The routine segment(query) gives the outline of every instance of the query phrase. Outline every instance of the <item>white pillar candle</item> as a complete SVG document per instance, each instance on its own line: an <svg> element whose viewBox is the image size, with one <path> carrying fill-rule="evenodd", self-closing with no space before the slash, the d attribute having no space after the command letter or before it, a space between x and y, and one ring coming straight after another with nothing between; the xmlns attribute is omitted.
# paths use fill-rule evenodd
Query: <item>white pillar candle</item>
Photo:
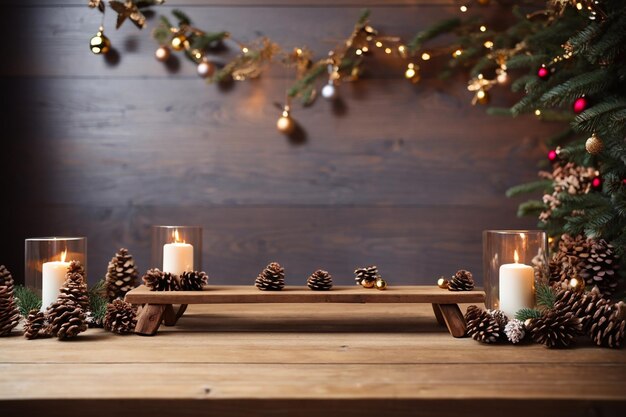
<svg viewBox="0 0 626 417"><path fill-rule="evenodd" d="M184 242L180 242L178 232L176 229L173 235L175 242L171 243L165 244L163 248L163 271L175 274L180 275L185 271L189 271L193 270L194 266L193 246Z"/></svg>
<svg viewBox="0 0 626 417"><path fill-rule="evenodd" d="M45 311L49 305L56 301L57 298L60 293L60 289L66 280L66 274L69 266L69 262L65 262L66 251L61 254L61 260L42 263L42 302L41 311Z"/></svg>
<svg viewBox="0 0 626 417"><path fill-rule="evenodd" d="M532 266L518 263L518 255L516 250L514 255L515 263L501 265L499 271L499 309L505 313L510 319L514 318L516 313L521 309L526 308L533 308L535 300L534 275L534 271Z"/></svg>

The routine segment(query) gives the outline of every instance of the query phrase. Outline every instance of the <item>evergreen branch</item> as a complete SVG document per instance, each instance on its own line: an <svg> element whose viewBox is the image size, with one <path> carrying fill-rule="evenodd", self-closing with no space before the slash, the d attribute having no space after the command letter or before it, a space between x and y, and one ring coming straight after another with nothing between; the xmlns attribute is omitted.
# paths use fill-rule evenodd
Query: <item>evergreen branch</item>
<svg viewBox="0 0 626 417"><path fill-rule="evenodd" d="M26 317L30 311L35 309L40 311L42 304L42 300L35 292L28 288L22 285L18 285L14 287L14 295L20 314L24 317Z"/></svg>
<svg viewBox="0 0 626 417"><path fill-rule="evenodd" d="M517 217L533 216L537 216L546 209L546 205L542 201L536 200L529 200L529 201L522 203L518 206Z"/></svg>
<svg viewBox="0 0 626 417"><path fill-rule="evenodd" d="M532 193L538 191L546 192L548 190L552 187L553 183L551 180L539 180L537 181L531 182L514 186L508 189L505 194L508 197L512 197L523 194Z"/></svg>
<svg viewBox="0 0 626 417"><path fill-rule="evenodd" d="M190 26L192 23L191 19L184 12L179 9L175 9L170 13L176 17L179 23L179 26L183 25Z"/></svg>
<svg viewBox="0 0 626 417"><path fill-rule="evenodd" d="M207 50L214 47L228 36L228 32L223 31L221 32L211 32L193 36L191 43L191 49Z"/></svg>
<svg viewBox="0 0 626 417"><path fill-rule="evenodd" d="M592 132L598 129L600 124L604 121L601 117L608 113L626 108L626 97L611 97L602 102L599 103L592 106L575 117L572 127L578 131L583 131Z"/></svg>
<svg viewBox="0 0 626 417"><path fill-rule="evenodd" d="M451 18L437 23L424 31L418 32L407 45L410 52L413 53L420 49L424 43L438 36L452 31L458 28L462 23L460 19L456 18Z"/></svg>
<svg viewBox="0 0 626 417"><path fill-rule="evenodd" d="M539 284L536 288L536 304L544 309L549 309L553 308L556 299L556 295L553 289L548 285L543 284Z"/></svg>
<svg viewBox="0 0 626 417"><path fill-rule="evenodd" d="M571 78L565 82L554 87L542 95L539 101L546 106L560 105L564 103L568 103L583 95L592 95L598 92L604 91L608 89L614 80L613 73L603 68L593 71L583 73L575 77Z"/></svg>
<svg viewBox="0 0 626 417"><path fill-rule="evenodd" d="M542 312L538 310L530 308L523 308L518 311L515 315L515 319L519 320L523 322L530 319L537 319L542 317Z"/></svg>
<svg viewBox="0 0 626 417"><path fill-rule="evenodd" d="M487 114L495 116L513 116L510 109L509 108L495 107L489 107L487 110Z"/></svg>
<svg viewBox="0 0 626 417"><path fill-rule="evenodd" d="M101 321L106 313L106 309L108 302L107 298L104 296L105 292L106 284L104 279L101 279L93 286L88 290L89 304L89 310L93 316L94 320Z"/></svg>

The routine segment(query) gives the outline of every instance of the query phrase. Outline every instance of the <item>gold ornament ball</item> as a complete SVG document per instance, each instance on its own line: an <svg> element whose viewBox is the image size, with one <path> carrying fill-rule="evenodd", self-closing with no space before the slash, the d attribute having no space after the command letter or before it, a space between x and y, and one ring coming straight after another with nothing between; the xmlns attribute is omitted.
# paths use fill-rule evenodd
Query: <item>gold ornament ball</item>
<svg viewBox="0 0 626 417"><path fill-rule="evenodd" d="M283 133L287 135L291 134L295 129L295 122L290 116L288 111L283 111L283 113L278 120L276 125L278 130Z"/></svg>
<svg viewBox="0 0 626 417"><path fill-rule="evenodd" d="M158 61L163 62L167 61L169 58L171 53L169 48L165 46L160 46L155 52L155 57Z"/></svg>
<svg viewBox="0 0 626 417"><path fill-rule="evenodd" d="M96 35L90 39L90 49L92 53L97 54L105 54L109 52L111 44L110 40L104 35L102 31L98 31Z"/></svg>
<svg viewBox="0 0 626 417"><path fill-rule="evenodd" d="M188 44L187 38L183 35L177 35L171 39L171 47L176 51L180 51L186 48L186 44Z"/></svg>
<svg viewBox="0 0 626 417"><path fill-rule="evenodd" d="M476 94L476 98L478 103L482 105L484 105L488 104L490 99L489 95L486 91L482 90L479 90Z"/></svg>
<svg viewBox="0 0 626 417"><path fill-rule="evenodd" d="M381 278L378 278L375 283L375 288L378 290L384 290L387 288L387 284L385 280Z"/></svg>
<svg viewBox="0 0 626 417"><path fill-rule="evenodd" d="M440 277L437 282L438 287L442 289L448 289L448 284L449 284L448 280L443 277Z"/></svg>
<svg viewBox="0 0 626 417"><path fill-rule="evenodd" d="M604 145L601 139L594 133L591 137L588 138L585 144L585 147L588 153L593 155L597 155L598 154L604 149Z"/></svg>
<svg viewBox="0 0 626 417"><path fill-rule="evenodd" d="M205 59L199 63L197 67L197 73L200 77L205 78L209 77L213 75L215 69L215 65L211 62Z"/></svg>
<svg viewBox="0 0 626 417"><path fill-rule="evenodd" d="M375 285L375 281L371 280L363 280L362 282L361 280L361 285L365 288L373 288Z"/></svg>

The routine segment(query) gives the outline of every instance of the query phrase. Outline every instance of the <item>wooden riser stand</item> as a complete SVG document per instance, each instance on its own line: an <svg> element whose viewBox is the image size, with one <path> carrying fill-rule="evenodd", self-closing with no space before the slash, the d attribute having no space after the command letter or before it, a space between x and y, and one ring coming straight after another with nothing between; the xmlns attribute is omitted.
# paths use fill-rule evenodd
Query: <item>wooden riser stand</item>
<svg viewBox="0 0 626 417"><path fill-rule="evenodd" d="M253 286L206 286L203 291L153 292L143 285L126 294L125 300L130 303L142 306L139 312L135 334L151 336L155 335L162 323L168 326L174 326L186 310L188 304L227 304L250 303L413 303L430 303L439 324L446 326L453 337L461 337L465 336L466 324L458 303L483 303L485 299L485 292L476 290L472 291L454 292L438 288L437 286L393 286L383 291L363 288L359 286L337 286L328 291L312 291L306 287L286 287L281 291L261 291Z"/></svg>

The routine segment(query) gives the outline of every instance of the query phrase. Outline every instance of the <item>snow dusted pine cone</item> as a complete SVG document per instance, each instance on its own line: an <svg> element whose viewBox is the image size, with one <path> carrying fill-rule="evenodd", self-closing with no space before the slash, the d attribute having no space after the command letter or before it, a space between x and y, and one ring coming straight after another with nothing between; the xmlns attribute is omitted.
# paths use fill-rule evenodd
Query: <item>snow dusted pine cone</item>
<svg viewBox="0 0 626 417"><path fill-rule="evenodd" d="M157 268L154 268L147 271L142 278L145 285L152 291L176 291L180 289L179 284L177 276L168 272L161 271Z"/></svg>
<svg viewBox="0 0 626 417"><path fill-rule="evenodd" d="M496 343L501 337L501 333L504 329L501 329L497 319L486 311L474 305L469 307L468 307L465 318L467 324L466 329L467 335L471 337L475 340L484 343Z"/></svg>
<svg viewBox="0 0 626 417"><path fill-rule="evenodd" d="M46 319L50 325L50 334L60 339L67 339L75 337L80 333L87 330L87 323L82 308L74 301L68 298L64 299L60 298L49 306L46 312Z"/></svg>
<svg viewBox="0 0 626 417"><path fill-rule="evenodd" d="M136 324L136 312L132 305L120 299L116 299L112 303L108 304L104 320L103 322L105 330L119 334L128 334L134 332Z"/></svg>
<svg viewBox="0 0 626 417"><path fill-rule="evenodd" d="M84 277L80 272L69 272L71 269L71 264L66 275L66 280L60 290L59 299L67 299L75 302L86 312L89 307L89 299L87 287Z"/></svg>
<svg viewBox="0 0 626 417"><path fill-rule="evenodd" d="M322 270L317 270L308 278L307 283L308 287L312 290L319 291L324 291L332 289L332 278L330 274L326 271Z"/></svg>
<svg viewBox="0 0 626 417"><path fill-rule="evenodd" d="M365 267L359 268L354 271L355 275L355 281L357 285L361 285L365 287L369 288L373 287L379 275L378 271L377 266L373 265Z"/></svg>
<svg viewBox="0 0 626 417"><path fill-rule="evenodd" d="M20 315L14 296L14 281L11 274L4 265L0 265L0 336L8 336L14 327L16 327L20 319Z"/></svg>
<svg viewBox="0 0 626 417"><path fill-rule="evenodd" d="M284 269L276 262L272 262L259 274L255 281L255 284L258 289L265 291L278 291L284 289L284 282L285 276Z"/></svg>
<svg viewBox="0 0 626 417"><path fill-rule="evenodd" d="M508 322L504 328L504 332L507 338L511 343L515 344L519 343L524 339L525 335L525 327L523 322L517 319L513 319Z"/></svg>
<svg viewBox="0 0 626 417"><path fill-rule="evenodd" d="M458 270L452 277L449 282L448 287L448 291L469 291L473 289L474 285L473 276L471 272L466 270Z"/></svg>
<svg viewBox="0 0 626 417"><path fill-rule="evenodd" d="M570 345L575 337L582 332L582 324L580 319L571 312L567 312L563 313L554 309L552 309L545 312L542 317L532 320L527 328L532 339L537 343L543 344L549 348L555 348L566 347Z"/></svg>
<svg viewBox="0 0 626 417"><path fill-rule="evenodd" d="M45 314L37 309L32 309L29 313L25 320L23 328L25 338L30 340L35 338L48 337L50 336L50 329L46 322L45 318Z"/></svg>
<svg viewBox="0 0 626 417"><path fill-rule="evenodd" d="M111 301L117 298L123 299L125 294L137 286L138 274L133 257L126 248L120 248L119 250L111 260L108 265L107 272L105 278L106 290L107 298Z"/></svg>
<svg viewBox="0 0 626 417"><path fill-rule="evenodd" d="M201 271L184 271L180 278L180 284L181 290L188 291L202 291L203 287L208 284L209 277L205 272Z"/></svg>

